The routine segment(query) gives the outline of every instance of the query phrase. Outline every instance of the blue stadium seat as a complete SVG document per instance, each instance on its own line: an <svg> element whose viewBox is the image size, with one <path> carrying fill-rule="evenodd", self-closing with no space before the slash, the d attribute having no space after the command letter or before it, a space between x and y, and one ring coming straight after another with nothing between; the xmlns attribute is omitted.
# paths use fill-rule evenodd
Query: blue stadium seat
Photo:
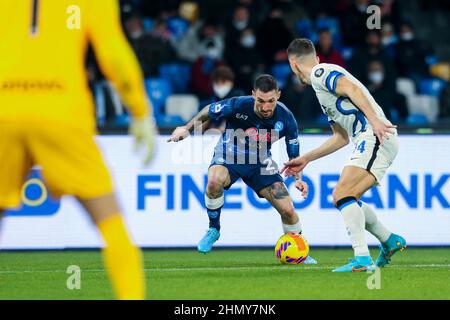
<svg viewBox="0 0 450 320"><path fill-rule="evenodd" d="M340 52L344 60L348 61L352 58L354 51L355 50L351 47L342 47L340 50Z"/></svg>
<svg viewBox="0 0 450 320"><path fill-rule="evenodd" d="M148 95L153 105L154 109L154 113L155 119L164 114L164 109L165 103L167 99L172 93L172 87L169 81L165 79L161 78L149 78L145 80L145 87Z"/></svg>
<svg viewBox="0 0 450 320"><path fill-rule="evenodd" d="M187 93L191 77L191 66L188 64L182 64L175 63L171 64L164 64L159 67L159 71L160 77L169 81L175 93Z"/></svg>
<svg viewBox="0 0 450 320"><path fill-rule="evenodd" d="M307 19L300 19L302 20L298 20L295 24L295 30L300 38L301 37L302 37L310 39L312 42L316 43L318 39L318 36L312 25L311 21Z"/></svg>
<svg viewBox="0 0 450 320"><path fill-rule="evenodd" d="M322 113L317 116L316 121L317 125L324 126L328 126L329 124L328 117L324 114Z"/></svg>
<svg viewBox="0 0 450 320"><path fill-rule="evenodd" d="M167 20L167 26L169 30L174 36L176 40L179 40L184 37L184 36L189 28L189 22L186 20L180 17L172 17Z"/></svg>
<svg viewBox="0 0 450 320"><path fill-rule="evenodd" d="M433 55L429 55L425 57L425 60L428 66L431 66L436 64L440 62L439 61L437 57L438 56Z"/></svg>
<svg viewBox="0 0 450 320"><path fill-rule="evenodd" d="M426 116L421 114L415 113L413 113L409 115L406 121L407 125L417 126L422 125L427 125L429 122Z"/></svg>
<svg viewBox="0 0 450 320"><path fill-rule="evenodd" d="M317 18L315 26L318 31L322 29L328 29L330 32L332 36L333 40L333 45L336 49L341 47L341 42L342 42L340 29L339 25L339 21L335 18L331 17L321 17Z"/></svg>
<svg viewBox="0 0 450 320"><path fill-rule="evenodd" d="M156 120L158 127L172 127L181 126L185 124L185 122L180 116L176 115L159 115L156 119Z"/></svg>
<svg viewBox="0 0 450 320"><path fill-rule="evenodd" d="M446 87L447 83L443 80L438 78L430 78L426 79L421 79L419 89L421 94L433 96L438 97L442 89Z"/></svg>
<svg viewBox="0 0 450 320"><path fill-rule="evenodd" d="M289 64L287 63L279 63L274 65L273 64L271 72L272 74L277 80L280 88L284 88L287 82L288 78L291 74L292 72Z"/></svg>
<svg viewBox="0 0 450 320"><path fill-rule="evenodd" d="M154 21L150 18L145 18L142 20L144 29L146 33L150 33L153 30L154 26Z"/></svg>

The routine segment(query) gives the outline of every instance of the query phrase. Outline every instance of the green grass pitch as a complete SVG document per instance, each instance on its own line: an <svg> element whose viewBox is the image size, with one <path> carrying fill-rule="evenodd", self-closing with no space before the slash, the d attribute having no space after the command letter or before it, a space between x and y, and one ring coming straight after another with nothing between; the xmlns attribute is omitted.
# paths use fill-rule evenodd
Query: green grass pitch
<svg viewBox="0 0 450 320"><path fill-rule="evenodd" d="M250 250L216 250L206 255L200 254L192 250L144 250L145 272L149 299L199 299L203 300L224 299L293 299L297 300L318 299L450 299L450 248L410 248L395 255L390 266L381 270L381 288L369 290L366 283L370 274L364 273L342 274L331 273L331 269L345 263L352 253L350 249L313 249L310 254L319 261L319 265L311 266L306 265L288 266L282 265L275 259L273 251L268 249ZM51 251L49 252L0 252L0 299L112 299L113 295L102 264L100 251ZM66 272L68 265L78 265L81 269L81 290L69 290L65 284L69 276ZM372 248L372 256L376 256L377 250Z"/></svg>

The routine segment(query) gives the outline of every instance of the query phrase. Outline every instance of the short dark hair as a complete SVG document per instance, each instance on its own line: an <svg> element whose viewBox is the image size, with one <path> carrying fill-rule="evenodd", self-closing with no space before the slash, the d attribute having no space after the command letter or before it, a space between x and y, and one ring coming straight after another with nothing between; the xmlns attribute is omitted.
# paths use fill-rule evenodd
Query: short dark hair
<svg viewBox="0 0 450 320"><path fill-rule="evenodd" d="M294 56L299 57L312 54L316 55L316 52L315 47L312 41L308 39L304 38L297 38L291 42L287 50L287 53L289 57Z"/></svg>
<svg viewBox="0 0 450 320"><path fill-rule="evenodd" d="M226 66L218 66L212 73L211 78L213 82L216 82L221 80L224 81L229 81L234 82L235 78L235 75L231 68L230 68Z"/></svg>
<svg viewBox="0 0 450 320"><path fill-rule="evenodd" d="M273 90L277 91L279 90L277 81L272 75L266 74L262 74L257 77L254 82L253 90L255 91L259 90L265 93L269 92Z"/></svg>

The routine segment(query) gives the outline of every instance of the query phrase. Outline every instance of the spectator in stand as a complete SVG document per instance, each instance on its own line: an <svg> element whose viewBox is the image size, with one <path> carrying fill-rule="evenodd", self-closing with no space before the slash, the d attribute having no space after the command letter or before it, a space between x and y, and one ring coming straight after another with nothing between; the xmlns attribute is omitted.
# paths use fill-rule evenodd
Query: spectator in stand
<svg viewBox="0 0 450 320"><path fill-rule="evenodd" d="M367 29L366 22L370 15L367 12L367 8L370 4L370 0L354 0L350 6L341 17L341 21L342 31L344 43L347 46L351 46L353 47L359 45L364 42L365 34Z"/></svg>
<svg viewBox="0 0 450 320"><path fill-rule="evenodd" d="M286 25L283 19L283 11L277 7L273 7L267 17L261 25L257 32L257 49L261 52L265 65L269 66L276 62L283 62L287 61L286 47L288 46L293 37L291 32Z"/></svg>
<svg viewBox="0 0 450 320"><path fill-rule="evenodd" d="M192 92L198 96L200 100L204 100L208 99L212 96L214 92L212 86L212 81L211 76L214 69L221 65L223 65L223 61L221 59L221 48L217 47L216 43L211 39L205 45L203 54L195 61L192 67L191 86Z"/></svg>
<svg viewBox="0 0 450 320"><path fill-rule="evenodd" d="M211 76L214 95L209 103L211 103L227 99L238 96L244 96L245 92L240 89L235 87L235 75L233 71L227 66L218 66L213 72ZM224 129L224 120L220 120L218 121L212 121L208 124L207 128L217 128Z"/></svg>
<svg viewBox="0 0 450 320"><path fill-rule="evenodd" d="M394 34L394 29L391 23L387 22L382 25L382 44L386 53L388 53L390 57L394 59L396 54L396 47L398 40L398 39L395 33Z"/></svg>
<svg viewBox="0 0 450 320"><path fill-rule="evenodd" d="M396 48L397 55L396 56L396 61L399 71L399 75L402 77L407 77L413 79L417 86L421 78L428 76L428 68L425 60L426 56L425 51L421 42L415 38L414 30L411 24L407 22L403 22L400 27L399 34L400 38Z"/></svg>
<svg viewBox="0 0 450 320"><path fill-rule="evenodd" d="M319 40L317 46L317 54L319 58L321 63L328 63L335 64L340 66L345 67L345 62L341 55L337 50L333 48L331 32L327 29L323 29L319 31Z"/></svg>
<svg viewBox="0 0 450 320"><path fill-rule="evenodd" d="M392 119L392 110L396 109L398 113L400 121L405 121L408 115L405 97L400 94L396 93L395 89L387 85L385 70L382 63L379 61L374 60L369 63L367 79L368 79L367 88L370 92L376 101L381 107L385 113L388 119Z"/></svg>
<svg viewBox="0 0 450 320"><path fill-rule="evenodd" d="M218 59L223 59L223 57L225 46L223 35L218 25L213 20L207 20L203 22L200 21L190 26L190 27L186 34L179 43L177 47L178 54L180 58L188 62L192 63L198 60L205 52L212 42L218 55Z"/></svg>
<svg viewBox="0 0 450 320"><path fill-rule="evenodd" d="M288 80L285 87L282 91L280 100L292 111L299 124L315 124L319 116L322 114L320 106L315 94L314 89L310 86L302 84L296 75L292 75Z"/></svg>
<svg viewBox="0 0 450 320"><path fill-rule="evenodd" d="M369 30L366 37L366 42L365 46L358 48L349 63L349 71L358 79L365 84L368 84L367 71L367 66L372 61L378 61L382 64L385 71L386 79L386 85L391 90L395 91L395 86L397 75L395 66L393 60L385 51L381 43L381 33L377 30Z"/></svg>
<svg viewBox="0 0 450 320"><path fill-rule="evenodd" d="M244 29L250 26L250 15L248 9L244 6L239 6L235 8L231 22L227 25L226 30L226 57L228 61L235 53L235 49L239 46L239 40Z"/></svg>
<svg viewBox="0 0 450 320"><path fill-rule="evenodd" d="M238 88L235 88L235 75L233 71L230 67L226 66L218 66L213 72L211 76L214 94L213 102L215 102L237 96L241 96L245 95L244 91Z"/></svg>
<svg viewBox="0 0 450 320"><path fill-rule="evenodd" d="M139 16L131 16L125 23L125 27L129 40L129 41L135 52L142 69L145 78L159 75L159 67L161 64L173 62L177 59L176 53L171 42L170 35L167 30L167 27L163 21L156 22L155 29L152 34L145 34L142 21Z"/></svg>
<svg viewBox="0 0 450 320"><path fill-rule="evenodd" d="M243 30L239 39L239 43L237 47L229 58L228 61L233 70L236 70L237 77L236 82L237 86L243 89L247 92L251 91L255 74L263 73L264 69L264 65L263 60L259 52L256 48L256 37L252 28L247 28Z"/></svg>

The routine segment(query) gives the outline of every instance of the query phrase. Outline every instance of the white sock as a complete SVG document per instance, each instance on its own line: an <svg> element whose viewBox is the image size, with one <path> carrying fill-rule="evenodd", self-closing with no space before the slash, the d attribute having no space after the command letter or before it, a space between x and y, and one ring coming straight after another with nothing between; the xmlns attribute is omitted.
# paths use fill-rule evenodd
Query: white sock
<svg viewBox="0 0 450 320"><path fill-rule="evenodd" d="M385 243L388 239L392 232L387 229L378 219L373 209L365 203L361 201L359 201L360 206L365 216L365 229L377 238L381 243Z"/></svg>
<svg viewBox="0 0 450 320"><path fill-rule="evenodd" d="M284 233L293 232L291 233L301 234L302 230L302 225L301 227L300 219L296 224L292 225L290 225L282 223L282 225Z"/></svg>
<svg viewBox="0 0 450 320"><path fill-rule="evenodd" d="M343 202L342 204L338 204L338 209L340 210L346 226L348 233L354 252L355 256L368 256L370 255L367 243L365 237L365 217L363 212L361 208L357 202L355 198Z"/></svg>

